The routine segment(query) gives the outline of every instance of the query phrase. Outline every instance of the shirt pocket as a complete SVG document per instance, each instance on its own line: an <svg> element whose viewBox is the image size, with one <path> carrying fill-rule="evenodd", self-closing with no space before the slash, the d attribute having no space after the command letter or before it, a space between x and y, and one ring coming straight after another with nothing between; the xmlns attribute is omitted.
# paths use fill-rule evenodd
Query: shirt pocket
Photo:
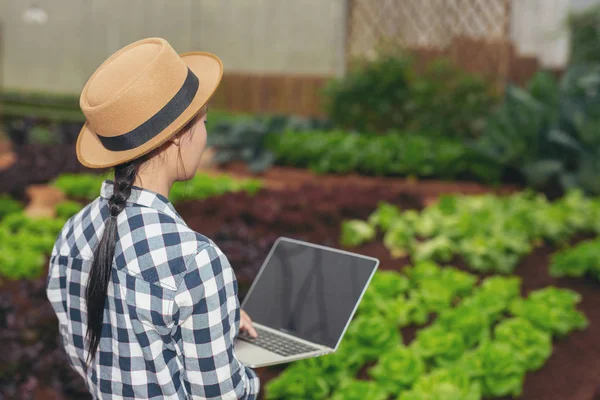
<svg viewBox="0 0 600 400"><path fill-rule="evenodd" d="M136 335L146 335L151 344L153 338L148 336L159 335L166 345L171 340L170 335L174 320L172 314L174 299L174 291L165 288L155 283L150 283L139 277L134 276L122 270L113 270L116 274L115 291L119 291L119 297L114 299L121 302L124 316L129 320Z"/></svg>

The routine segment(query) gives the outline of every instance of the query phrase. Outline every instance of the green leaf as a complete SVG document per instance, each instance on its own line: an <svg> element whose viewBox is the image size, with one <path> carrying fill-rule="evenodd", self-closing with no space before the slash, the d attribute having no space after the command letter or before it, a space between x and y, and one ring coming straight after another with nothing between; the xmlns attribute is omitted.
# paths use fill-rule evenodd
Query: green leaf
<svg viewBox="0 0 600 400"><path fill-rule="evenodd" d="M551 336L549 333L539 330L526 320L521 318L513 318L503 321L497 325L494 332L496 341L509 344L513 349L514 356L519 358L528 371L534 371L542 367L552 353L552 347Z"/></svg>
<svg viewBox="0 0 600 400"><path fill-rule="evenodd" d="M344 221L341 228L342 234L341 232L340 245L347 247L355 247L372 240L375 238L376 231L371 225L366 222L359 220L352 220L348 221Z"/></svg>
<svg viewBox="0 0 600 400"><path fill-rule="evenodd" d="M409 387L425 372L425 364L417 354L410 349L403 346L398 346L382 356L374 367L369 370L369 375L374 378L378 386L385 390L388 394L396 394Z"/></svg>
<svg viewBox="0 0 600 400"><path fill-rule="evenodd" d="M457 368L451 368L449 369L437 369L426 375L418 378L411 391L401 393L397 400L482 400L482 390L479 382L472 382L466 372Z"/></svg>
<svg viewBox="0 0 600 400"><path fill-rule="evenodd" d="M272 380L265 385L265 398L269 400L286 400L291 399L322 400L327 399L330 389L325 379L319 375L319 371L302 368L298 368L290 367L279 375L277 378Z"/></svg>
<svg viewBox="0 0 600 400"><path fill-rule="evenodd" d="M461 357L465 350L465 345L463 339L460 334L445 329L441 326L435 325L419 330L415 340L411 345L411 349L419 356L425 360L430 361L437 366L443 366L451 364Z"/></svg>
<svg viewBox="0 0 600 400"><path fill-rule="evenodd" d="M373 400L387 400L388 396L387 392L375 382L358 380L351 379L347 381L337 390L333 394L330 400L362 400L366 399Z"/></svg>
<svg viewBox="0 0 600 400"><path fill-rule="evenodd" d="M482 386L484 396L500 397L509 395L514 396L520 396L522 392L526 369L520 358L514 356L514 349L509 345L505 343L495 342L487 342L482 345L471 355L467 355L467 357L474 357L469 362L471 366L469 370L471 375L475 376Z"/></svg>
<svg viewBox="0 0 600 400"><path fill-rule="evenodd" d="M516 300L510 305L510 310L513 315L523 318L527 320L540 329L551 334L559 336L563 336L573 330L586 328L588 324L587 318L575 308L576 304L580 301L581 297L578 293L567 289L560 289L553 287L548 287L531 292L528 298L523 300Z"/></svg>
<svg viewBox="0 0 600 400"><path fill-rule="evenodd" d="M386 321L383 317L371 316L357 316L351 323L345 336L344 340L348 346L354 346L356 357L361 357L367 360L374 360L389 350L401 344L402 340L395 324Z"/></svg>

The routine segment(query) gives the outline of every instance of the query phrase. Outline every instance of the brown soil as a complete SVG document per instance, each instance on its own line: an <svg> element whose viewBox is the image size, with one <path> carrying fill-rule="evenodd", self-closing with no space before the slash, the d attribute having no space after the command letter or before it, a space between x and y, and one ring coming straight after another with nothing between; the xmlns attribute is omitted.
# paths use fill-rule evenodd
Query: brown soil
<svg viewBox="0 0 600 400"><path fill-rule="evenodd" d="M220 247L232 237L221 236L226 225L241 221L239 228L247 240L246 247L250 243L265 242L251 260L259 267L276 237L280 235L292 236L328 245L339 246L339 222L345 218L365 218L372 210L366 200L359 206L364 191L358 186L348 184L336 188L338 202L332 207L319 208L325 198L311 193L328 193L326 188L318 190L313 186L305 186L298 190L289 189L280 193L276 190L267 190L252 199L241 195L231 195L202 202L191 202L178 208L190 226L210 236L214 234L214 239ZM586 279L554 279L548 275L549 257L553 250L548 246L542 246L525 258L514 273L522 277L524 294L551 285L572 289L584 296L580 308L590 320L590 326L585 331L573 333L562 339L555 340L553 355L541 370L527 375L525 383L523 398L529 400L592 400L600 391L600 284ZM410 263L408 258L393 259L380 240L352 250L360 253L379 258L381 262L380 268L386 270L400 270ZM419 208L418 197L403 191L392 184L387 195L388 201L409 208ZM263 385L278 374L282 367L258 369ZM310 198L309 206L303 209L302 216L288 216L303 202L301 198ZM402 331L405 342L413 341L416 330L413 326ZM348 198L341 193L351 191L351 202L356 201L355 207L345 208L341 199ZM215 219L216 209L229 211L218 213L220 220ZM240 266L232 261L233 268ZM465 269L460 260L458 266ZM253 267L249 275L257 271ZM259 217L270 213L269 217ZM232 210L239 209L239 213Z"/></svg>
<svg viewBox="0 0 600 400"><path fill-rule="evenodd" d="M263 173L258 175L252 174L244 163L234 163L222 166L219 170L235 176L244 177L257 177L261 179L271 188L283 190L301 186L307 183L317 183L323 186L333 186L349 184L366 188L385 187L428 200L437 198L441 194L455 193L470 194L477 194L493 192L500 194L507 194L519 190L518 186L507 185L492 187L472 182L460 181L455 182L396 178L384 177L372 177L355 174L341 175L317 175L309 170L290 167L274 166Z"/></svg>
<svg viewBox="0 0 600 400"><path fill-rule="evenodd" d="M190 201L176 206L179 212L192 228L211 238L221 247L232 263L240 282L240 294L243 296L275 239L282 235L339 247L340 222L349 218L366 218L382 199L407 208L421 208L424 198L419 193L434 193L428 182L392 184L382 180L377 184L365 182L359 177L345 179L333 177L323 178L326 184L306 178L309 173L299 173L297 180L287 179L285 190L271 186L252 197L242 193L230 194L202 201ZM587 330L573 333L555 343L553 355L541 370L527 375L523 398L529 400L591 400L596 398L600 380L600 284L584 279L552 279L548 274L550 247L544 246L537 249L522 262L515 273L523 278L524 292L551 285L574 289L584 297L580 307L591 322ZM21 394L14 397L5 392L0 380L0 398L49 398L64 399L85 398L85 385L77 376L68 372L68 365L58 346L56 320L49 317L49 304L43 305L45 275L38 280L0 285L0 298L9 296L9 306L18 309L19 321L27 321L24 325L10 330L3 321L2 301L0 304L0 337L9 350L7 354L15 354L16 349L24 354L17 360L11 359L20 365L17 386ZM382 269L399 270L408 264L407 258L394 260L378 240L353 251L380 258ZM284 366L258 369L263 385L278 374ZM35 343L25 343L23 338L33 332L45 338L41 348ZM415 328L403 329L405 341L413 340ZM285 173L283 168L271 174ZM457 188L461 193L466 191L464 187ZM423 184L429 189L419 189ZM27 396L21 393L36 393Z"/></svg>

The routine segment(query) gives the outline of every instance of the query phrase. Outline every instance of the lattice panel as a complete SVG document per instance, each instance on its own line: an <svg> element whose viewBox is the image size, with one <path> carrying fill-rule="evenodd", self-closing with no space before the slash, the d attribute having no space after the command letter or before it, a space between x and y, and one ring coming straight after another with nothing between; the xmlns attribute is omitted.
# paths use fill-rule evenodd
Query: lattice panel
<svg viewBox="0 0 600 400"><path fill-rule="evenodd" d="M382 42L399 44L410 48L443 49L449 46L454 38L458 36L488 40L498 40L505 39L507 34L507 0L350 0L350 4L348 49L350 57L365 55Z"/></svg>
<svg viewBox="0 0 600 400"><path fill-rule="evenodd" d="M488 59L491 53L486 47L488 43L497 49L498 43L508 43L510 10L510 0L350 0L347 45L347 59L373 56L380 45L396 45L410 49L451 55L460 53L464 60L464 49L455 49L458 40L465 39L482 45L470 46L470 52L479 47L483 49L481 54L472 54L473 60L481 60L483 72L487 72L491 60L497 70L498 58L508 57L508 52L502 51L493 55L493 60ZM471 61L469 69L474 69Z"/></svg>

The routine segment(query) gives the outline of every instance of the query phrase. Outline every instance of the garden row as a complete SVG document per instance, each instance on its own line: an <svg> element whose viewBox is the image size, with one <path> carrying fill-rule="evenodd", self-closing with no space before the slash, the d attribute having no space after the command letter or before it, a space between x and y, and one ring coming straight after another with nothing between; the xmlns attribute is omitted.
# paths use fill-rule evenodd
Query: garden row
<svg viewBox="0 0 600 400"><path fill-rule="evenodd" d="M244 190L224 192L224 187L238 190L241 184L226 178L217 179L201 176L190 182L175 187L171 197L180 213L192 228L213 238L229 257L239 279L241 296L245 293L268 251L278 236L283 234L336 246L342 219L366 217L375 205L373 196L407 208L412 203L395 190L389 190L384 184L379 189L344 186L326 190L318 185L308 185L295 191L285 192L262 189L255 193L256 181L244 181ZM65 217L80 209L84 201L98 195L102 177L66 176L58 179L53 183L69 194L70 201L58 207L60 216L53 225L52 231L40 235L46 243L42 252L40 263L33 268L29 279L10 280L0 275L0 339L7 350L0 353L0 397L9 399L50 398L59 400L90 399L84 382L70 367L61 346L56 318L45 296L45 281L47 270L47 259L43 256L49 253L56 231L62 224ZM12 215L0 217L0 225L7 219L15 227L20 220L23 224L19 228L6 232L11 235L24 235L30 229L40 229L34 226L41 220L28 220L21 215L22 205L5 199L1 209ZM23 270L18 263L22 259L12 252L14 263L8 273L14 276L16 270ZM185 199L176 195L180 188L186 193ZM218 193L222 195L204 198Z"/></svg>
<svg viewBox="0 0 600 400"><path fill-rule="evenodd" d="M52 183L71 198L79 201L69 200L62 202L56 206L56 218L29 218L22 211L23 207L20 202L5 196L0 198L0 278L5 277L13 279L39 277L43 270L44 262L49 254L57 236L67 220L81 210L84 204L99 196L101 184L105 177L101 175L62 175ZM176 183L173 187L170 194L170 200L176 204L185 199L203 199L229 192L245 191L251 195L261 188L261 181L253 180L237 181L227 176L213 177L199 174L186 183Z"/></svg>
<svg viewBox="0 0 600 400"><path fill-rule="evenodd" d="M414 262L430 260L442 262L450 262L460 258L468 268L479 272L512 273L523 257L545 241L555 247L564 247L577 236L594 236L600 233L600 199L586 197L579 191L573 190L559 200L550 202L542 195L531 192L522 192L503 197L489 195L467 196L444 196L436 203L419 212L414 210L401 211L398 207L382 202L367 220L354 220L343 222L341 243L347 247L357 246L376 239L378 230L382 232L384 244L394 257L410 256ZM556 275L580 276L588 272L600 279L597 260L593 260L592 251L598 248L598 240L583 244L580 249L557 255L552 271Z"/></svg>
<svg viewBox="0 0 600 400"><path fill-rule="evenodd" d="M590 279L576 284L578 291L585 292L588 299L585 308L594 320L600 316L594 309L590 295L597 299L600 257L598 240L588 240L551 256L550 277L548 261L540 263L538 253L547 249L568 246L574 236L597 235L600 201L582 196L581 192L573 191L552 204L541 195L521 193L503 198L491 196L448 196L421 211L411 210L402 211L396 206L383 203L365 220L351 220L343 223L340 243L371 255L370 242L376 243L378 228L383 232L383 244L394 258L402 257L401 265L411 259L415 266L403 269L404 276L393 272L379 272L368 290L341 348L335 355L293 364L266 385L266 398L347 399L473 399L520 396L526 372L541 369L552 352L551 335L560 338L573 329L585 329L588 325L585 317L573 308L582 298L576 291L559 289L553 285L574 286L572 282L554 280L551 276L593 277L597 285L589 286ZM549 370L543 369L525 398L589 399L598 394L598 383L594 376L586 374L584 386L577 389L564 380L554 386L544 378L567 368L557 358ZM524 276L529 294L526 300L519 298L521 279L514 277L487 277L477 289L474 276L447 266L441 269L431 260L447 263L456 261L479 272L511 273L520 265L516 272ZM589 370L600 371L600 362L579 354L579 359ZM396 330L410 325L415 339L403 341ZM575 344L595 353L594 337L597 333L586 333L587 343ZM562 358L575 359L577 351L571 345L571 350L562 352ZM392 261L387 259L384 268L389 269Z"/></svg>
<svg viewBox="0 0 600 400"><path fill-rule="evenodd" d="M524 393L528 399L590 399L600 367L594 345L600 319L596 304L600 299L598 287L586 281L555 280L548 275L548 262L540 253L549 252L550 236L554 246L574 232L543 228L547 244L531 247L531 253L514 272L523 277L523 288L528 297L519 301L519 280L515 278L493 278L475 286L475 276L449 268L440 269L428 261L417 262L401 276L384 272L378 273L340 350L359 348L352 368L344 369L338 380L328 378L339 365L323 366L321 362L335 364L336 355L308 362L305 372L320 371L315 392L345 398L353 393L361 397L366 389L381 393L380 386L363 380L387 381L381 396L406 392L405 396L420 396L446 388L462 397L467 390L472 395L496 393L516 393L520 390L525 372L533 368L533 359L543 364L549 354L547 337L584 326L584 320L573 308L579 296L570 292L544 288L551 286L572 287L583 296L581 307L590 321L590 327L555 342L553 355L538 373L526 375ZM283 235L339 247L338 239L347 234L344 220L360 220L379 228L407 213L430 217L445 209L447 218L461 222L440 224L473 230L472 222L494 212L484 209L498 200L491 196L445 199L420 211L420 201L383 185L378 189L350 185L326 188L317 184L309 184L288 191L258 190L252 185L246 187L251 191L226 192L225 186L240 188L238 184L211 184L215 178L201 177L187 184L188 200L173 198L181 215L191 227L214 239L228 256L240 281L240 291L243 295L276 238ZM5 284L0 294L12 293L5 319L0 326L12 326L15 333L0 329L8 347L16 349L10 356L11 378L0 385L8 391L52 386L70 398L84 398L85 386L82 381L46 358L43 367L35 367L36 359L45 354L56 354L56 363L60 363L57 337L51 338L41 332L54 332L52 314L33 299L43 299L45 259L37 269L38 279L17 281L14 291ZM523 194L504 199L509 205L534 203L542 221L548 216L571 215L567 220L579 221L578 209L590 213L596 201L574 192L558 202L550 203L536 196ZM313 388L307 373L284 372L281 380L269 381L280 369L260 370L266 396L290 398L288 385L301 392ZM72 200L93 198L98 194L101 177L80 177L66 176L55 182ZM355 251L381 258L383 270L404 268L407 258L394 260L382 240L361 244ZM507 343L509 336L531 341L526 360L513 360L517 343ZM367 349L378 348L368 341L380 338L388 343L390 356L369 355ZM468 203L479 204L480 214L475 213L478 207L468 206L474 220L468 223L464 214L453 216L452 212ZM485 289L513 294L503 303L479 294ZM63 219L81 207L80 202L63 204ZM503 307L501 311L475 314L470 302L478 307ZM416 365L415 373L397 374L392 372L406 363ZM512 220L511 213L480 220L483 225L493 224L494 218ZM385 338L379 329L371 337L366 325L380 327L395 339ZM404 375L414 377L398 384L393 378ZM391 204L373 213L379 200ZM476 363L478 367L469 367L470 375L464 375L466 362ZM545 226L564 226L561 221L547 221ZM420 233L429 222L415 221ZM2 221L18 221L13 212ZM487 331L485 341L473 333ZM547 378L556 375L565 377L562 382ZM386 285L399 296L387 295ZM42 224L31 223L31 229L41 229ZM522 205L521 210L525 215L532 210ZM22 285L27 285L27 296L23 297ZM581 396L573 395L576 383ZM433 325L422 327L436 316ZM529 219L529 229L538 222ZM10 229L9 235L24 233ZM219 196L206 197L211 193L223 193ZM415 243L422 241L423 237L415 236ZM457 334L447 334L445 329Z"/></svg>
<svg viewBox="0 0 600 400"><path fill-rule="evenodd" d="M574 329L584 329L588 323L584 315L574 309L581 297L573 291L550 287L532 292L526 299L520 297L520 278L488 277L478 287L476 276L448 267L442 268L428 261L403 270L403 275L396 272L377 272L339 349L335 354L294 363L278 377L268 383L265 389L267 399L345 400L360 399L385 400L389 398L404 400L442 399L447 400L476 400L522 394L525 373L541 369L552 353L552 337L563 337ZM398 328L426 323L435 313L437 317L432 324L417 331L415 339L409 344L404 342ZM365 369L370 381L355 379L360 371Z"/></svg>
<svg viewBox="0 0 600 400"><path fill-rule="evenodd" d="M559 82L551 75L541 72L533 77L526 89L509 85L501 102L484 81L443 63L434 64L424 72L415 73L415 68L405 55L391 55L361 66L342 79L331 83L326 92L329 121L282 116L261 117L233 116L211 111L209 115L209 142L217 151L216 162L245 161L255 173L263 171L274 163L311 169L319 173L355 173L383 176L410 176L448 180L472 180L489 184L504 182L524 184L553 195L578 187L589 194L600 194L600 186L595 178L600 171L595 161L600 154L600 142L596 134L600 121L595 111L600 104L600 64L572 65ZM10 117L6 129L18 151L28 151L23 143L30 142L72 147L79 129L76 122L48 122L44 119ZM64 160L52 160L61 165Z"/></svg>

